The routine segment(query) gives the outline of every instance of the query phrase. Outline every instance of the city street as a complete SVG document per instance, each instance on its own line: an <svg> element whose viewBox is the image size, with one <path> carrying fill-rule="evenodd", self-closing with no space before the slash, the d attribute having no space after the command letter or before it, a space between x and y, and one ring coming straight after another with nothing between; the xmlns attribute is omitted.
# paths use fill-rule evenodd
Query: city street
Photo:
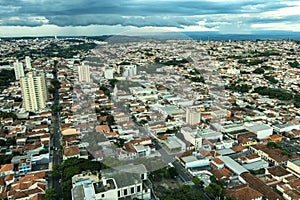
<svg viewBox="0 0 300 200"><path fill-rule="evenodd" d="M172 163L175 168L176 168L180 178L181 178L183 182L188 183L192 181L192 177L190 173L179 163L179 160L178 162L177 160ZM203 199L206 200L210 200L211 198L205 193L204 188L200 187L202 186L196 185L194 185L192 186L203 194Z"/></svg>
<svg viewBox="0 0 300 200"><path fill-rule="evenodd" d="M61 149L60 136L61 138L60 131L60 126L59 111L52 111L52 126L51 141L51 145L52 159L52 166L59 165L61 162ZM49 188L53 188L55 189L58 196L62 193L60 183L61 175L53 176L52 173L49 177ZM53 106L59 107L59 94L60 93L56 92L53 94L54 96ZM54 74L54 79L57 79L57 73ZM59 63L55 64L55 68L56 70L59 64Z"/></svg>

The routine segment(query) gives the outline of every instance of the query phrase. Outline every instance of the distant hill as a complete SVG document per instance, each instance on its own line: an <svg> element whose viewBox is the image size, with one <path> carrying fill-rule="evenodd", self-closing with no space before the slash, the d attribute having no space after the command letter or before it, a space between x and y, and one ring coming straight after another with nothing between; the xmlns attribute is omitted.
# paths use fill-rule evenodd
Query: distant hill
<svg viewBox="0 0 300 200"><path fill-rule="evenodd" d="M134 36L124 35L111 35L89 36L57 36L57 38L79 38L84 39L82 38L92 39L100 41L115 42L119 43L120 42L137 42L151 39L168 40L172 39L173 40L185 40L189 39L196 40L211 40L215 41L219 40L224 41L232 40L230 41L253 40L300 40L300 32L282 31L257 31L247 34L225 34L218 32L172 32L152 33ZM24 39L47 38L53 38L53 36L43 36L39 37L6 37L1 39L5 40Z"/></svg>

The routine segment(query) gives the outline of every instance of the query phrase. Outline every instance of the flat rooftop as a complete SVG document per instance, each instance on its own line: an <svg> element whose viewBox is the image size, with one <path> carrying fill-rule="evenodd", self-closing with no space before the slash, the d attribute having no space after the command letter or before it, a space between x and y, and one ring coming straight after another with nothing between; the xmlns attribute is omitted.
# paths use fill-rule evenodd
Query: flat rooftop
<svg viewBox="0 0 300 200"><path fill-rule="evenodd" d="M289 161L296 165L300 167L300 158L296 158L298 159L291 160Z"/></svg>

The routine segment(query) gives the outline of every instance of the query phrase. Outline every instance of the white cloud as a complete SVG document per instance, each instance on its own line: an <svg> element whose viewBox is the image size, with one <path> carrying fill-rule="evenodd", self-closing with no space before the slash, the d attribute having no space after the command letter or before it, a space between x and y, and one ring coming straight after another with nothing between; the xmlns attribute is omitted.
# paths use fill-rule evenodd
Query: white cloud
<svg viewBox="0 0 300 200"><path fill-rule="evenodd" d="M300 25L298 24L293 24L277 23L268 23L262 24L259 23L251 25L251 27L256 29L271 30L284 30L289 31L300 32Z"/></svg>

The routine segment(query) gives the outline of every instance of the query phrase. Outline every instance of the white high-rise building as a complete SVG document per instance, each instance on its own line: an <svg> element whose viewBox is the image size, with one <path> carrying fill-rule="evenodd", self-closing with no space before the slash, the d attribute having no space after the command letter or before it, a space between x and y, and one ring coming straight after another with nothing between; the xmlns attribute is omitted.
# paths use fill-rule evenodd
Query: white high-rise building
<svg viewBox="0 0 300 200"><path fill-rule="evenodd" d="M188 108L187 107L186 114L186 123L192 125L198 124L201 120L201 113L194 109Z"/></svg>
<svg viewBox="0 0 300 200"><path fill-rule="evenodd" d="M48 98L47 93L47 87L46 83L45 74L44 73L31 72L27 73L25 77L20 78L23 101L23 107L24 107L26 111L38 111L44 109L46 106L46 102Z"/></svg>
<svg viewBox="0 0 300 200"><path fill-rule="evenodd" d="M137 74L137 66L135 65L126 65L121 67L123 67L123 75L124 77L131 76L136 76Z"/></svg>
<svg viewBox="0 0 300 200"><path fill-rule="evenodd" d="M104 72L104 77L107 79L113 79L114 77L114 72L113 68L106 68Z"/></svg>
<svg viewBox="0 0 300 200"><path fill-rule="evenodd" d="M31 69L32 68L31 63L31 58L28 56L26 56L25 59L26 68L29 69Z"/></svg>
<svg viewBox="0 0 300 200"><path fill-rule="evenodd" d="M15 61L13 65L14 65L15 76L16 80L18 80L22 77L24 77L24 71L22 62L19 62L18 60L16 61Z"/></svg>
<svg viewBox="0 0 300 200"><path fill-rule="evenodd" d="M90 82L90 71L89 66L84 64L83 62L82 65L78 66L78 72L79 78L79 82Z"/></svg>

